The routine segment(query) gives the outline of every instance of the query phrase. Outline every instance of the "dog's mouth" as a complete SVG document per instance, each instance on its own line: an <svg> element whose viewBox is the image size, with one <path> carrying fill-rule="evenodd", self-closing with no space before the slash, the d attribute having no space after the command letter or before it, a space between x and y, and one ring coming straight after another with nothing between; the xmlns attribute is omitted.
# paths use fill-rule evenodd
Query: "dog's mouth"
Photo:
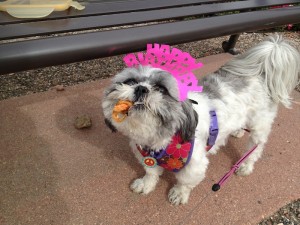
<svg viewBox="0 0 300 225"><path fill-rule="evenodd" d="M136 102L135 101L133 105L135 106L136 105L144 105L144 102L142 101L137 101Z"/></svg>
<svg viewBox="0 0 300 225"><path fill-rule="evenodd" d="M115 113L114 118L113 118L116 122L120 122L124 121L127 117L136 116L134 115L139 116L137 115L143 116L143 112L144 114L146 111L154 115L154 116L158 116L155 113L147 103L148 102L143 99L140 99L136 101L132 101L128 100L133 104L125 111L122 111L118 113ZM123 100L118 100L121 101Z"/></svg>
<svg viewBox="0 0 300 225"><path fill-rule="evenodd" d="M127 117L133 115L134 113L138 113L147 109L148 109L151 111L147 106L143 100L144 99L140 99L136 101L124 100L118 100L113 109L112 117L114 121L119 122L123 122L126 118Z"/></svg>
<svg viewBox="0 0 300 225"><path fill-rule="evenodd" d="M140 101L136 101L136 103L135 101L132 107L133 110L144 110L146 107L144 103L145 102Z"/></svg>

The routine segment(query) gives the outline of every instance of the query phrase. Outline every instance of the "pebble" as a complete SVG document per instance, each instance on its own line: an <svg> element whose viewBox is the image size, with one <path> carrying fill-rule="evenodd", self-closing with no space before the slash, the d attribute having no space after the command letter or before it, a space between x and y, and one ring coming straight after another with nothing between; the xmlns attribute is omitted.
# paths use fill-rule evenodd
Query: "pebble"
<svg viewBox="0 0 300 225"><path fill-rule="evenodd" d="M82 115L77 117L76 116L75 122L74 124L75 128L79 129L88 128L92 126L92 121L90 117L86 115Z"/></svg>
<svg viewBox="0 0 300 225"><path fill-rule="evenodd" d="M56 91L64 91L65 89L63 85L56 85L55 87Z"/></svg>

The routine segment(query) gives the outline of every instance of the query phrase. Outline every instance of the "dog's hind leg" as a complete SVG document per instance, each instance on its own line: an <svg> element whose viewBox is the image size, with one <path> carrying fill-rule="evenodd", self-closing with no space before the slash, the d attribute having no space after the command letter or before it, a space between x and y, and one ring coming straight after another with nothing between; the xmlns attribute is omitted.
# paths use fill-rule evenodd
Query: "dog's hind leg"
<svg viewBox="0 0 300 225"><path fill-rule="evenodd" d="M245 130L243 129L238 129L240 130L236 130L236 131L231 133L231 137L232 136L236 138L240 138L244 136Z"/></svg>
<svg viewBox="0 0 300 225"><path fill-rule="evenodd" d="M250 131L250 134L248 144L248 150L252 148L257 145L256 149L252 152L249 156L241 165L237 172L238 175L245 176L251 174L254 168L254 165L257 160L261 157L264 147L264 146L267 141L272 125L275 115L275 113L269 112L271 113L266 116L262 117L256 117L257 119L254 125L252 124Z"/></svg>

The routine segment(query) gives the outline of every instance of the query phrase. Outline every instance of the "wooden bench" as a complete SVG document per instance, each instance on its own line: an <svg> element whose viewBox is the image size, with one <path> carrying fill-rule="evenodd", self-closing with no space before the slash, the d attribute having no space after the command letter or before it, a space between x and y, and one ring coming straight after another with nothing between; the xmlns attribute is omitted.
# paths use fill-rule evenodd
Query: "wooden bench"
<svg viewBox="0 0 300 225"><path fill-rule="evenodd" d="M94 0L89 0L84 11L78 11L70 8L68 11L56 12L45 18L37 19L15 19L4 12L0 12L0 74L15 72L42 67L69 63L116 55L145 49L147 43L157 43L176 44L189 42L221 36L231 35L229 42L223 43L223 47L226 52L232 52L239 33L260 30L288 24L300 23L300 0L239 0L235 1L207 0L146 0L114 1L106 2ZM273 8L273 6L293 4L289 7Z"/></svg>

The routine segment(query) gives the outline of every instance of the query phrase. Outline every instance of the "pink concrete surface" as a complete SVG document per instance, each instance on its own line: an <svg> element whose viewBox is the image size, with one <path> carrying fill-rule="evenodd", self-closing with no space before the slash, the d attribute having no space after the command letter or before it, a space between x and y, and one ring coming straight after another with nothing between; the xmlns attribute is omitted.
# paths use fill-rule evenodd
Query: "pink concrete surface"
<svg viewBox="0 0 300 225"><path fill-rule="evenodd" d="M255 224L288 202L300 197L300 175L299 171L300 151L300 105L294 104L291 110L281 107L263 156L257 163L253 174L247 177L234 176L216 193L211 191L212 184L220 179L243 152L247 137L240 139L230 139L226 147L216 155L210 157L210 163L205 180L195 188L187 205L176 207L169 204L167 194L175 181L170 171L164 174L156 190L147 196L138 195L129 191L129 184L137 177L143 175L143 170L130 151L127 138L118 133L114 134L104 125L100 101L104 89L109 83L109 79L68 87L63 92L51 91L0 101L0 224L24 224L28 225L57 224L157 224L168 225L179 224L232 225ZM205 66L198 71L201 75L214 70L231 57L226 53L201 59ZM73 125L76 116L84 114L90 116L93 124L90 129L76 130ZM300 93L293 92L294 100L300 102ZM184 218L192 212L189 218Z"/></svg>

